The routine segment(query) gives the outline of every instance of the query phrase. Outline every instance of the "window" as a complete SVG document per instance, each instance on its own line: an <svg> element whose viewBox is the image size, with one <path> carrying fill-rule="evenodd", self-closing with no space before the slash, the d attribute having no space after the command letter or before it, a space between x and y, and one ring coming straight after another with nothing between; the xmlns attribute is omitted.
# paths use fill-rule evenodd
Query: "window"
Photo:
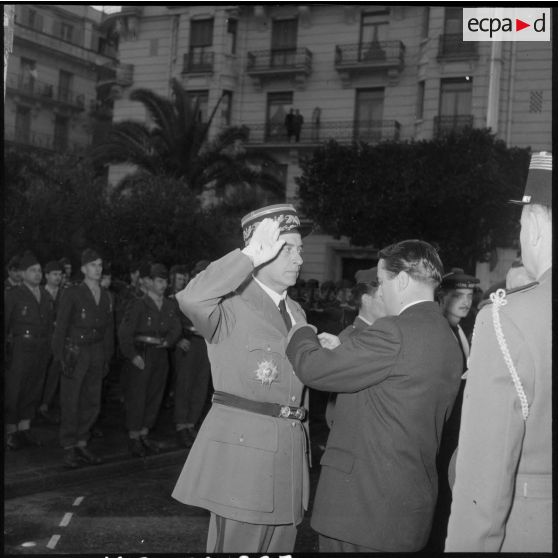
<svg viewBox="0 0 558 558"><path fill-rule="evenodd" d="M285 127L285 118L293 104L293 92L277 92L275 93L268 93L267 98L266 129L266 141L279 141L277 140L287 141L287 135Z"/></svg>
<svg viewBox="0 0 558 558"><path fill-rule="evenodd" d="M67 102L71 100L71 94L72 86L73 74L63 70L59 70L58 100Z"/></svg>
<svg viewBox="0 0 558 558"><path fill-rule="evenodd" d="M423 9L422 19L421 26L421 38L424 39L428 37L429 29L430 11L430 7L428 6L424 6Z"/></svg>
<svg viewBox="0 0 558 558"><path fill-rule="evenodd" d="M55 119L54 132L54 148L59 151L63 151L67 149L68 145L68 118L56 115Z"/></svg>
<svg viewBox="0 0 558 558"><path fill-rule="evenodd" d="M446 7L445 9L444 30L444 34L454 35L457 34L462 34L462 24L463 8L461 7L457 8L453 7Z"/></svg>
<svg viewBox="0 0 558 558"><path fill-rule="evenodd" d="M385 58L385 52L382 47L381 43L387 40L387 35L389 11L384 10L379 12L363 13L361 17L361 22L359 46L359 61L366 60Z"/></svg>
<svg viewBox="0 0 558 558"><path fill-rule="evenodd" d="M384 100L384 88L375 88L373 89L361 89L356 91L355 120L355 139L368 142L376 142L381 140Z"/></svg>
<svg viewBox="0 0 558 558"><path fill-rule="evenodd" d="M425 84L424 80L419 82L418 81L417 94L416 119L418 120L423 119L424 111L424 106Z"/></svg>
<svg viewBox="0 0 558 558"><path fill-rule="evenodd" d="M297 46L297 35L298 23L297 19L283 19L281 20L273 20L272 28L271 49L271 58L270 62L272 67L280 67L293 65L295 61L296 50Z"/></svg>
<svg viewBox="0 0 558 558"><path fill-rule="evenodd" d="M158 39L151 39L150 42L149 52L149 56L157 56L158 54L158 48L159 44Z"/></svg>
<svg viewBox="0 0 558 558"><path fill-rule="evenodd" d="M73 25L66 23L62 22L60 28L60 36L63 40L71 42L73 41L74 28Z"/></svg>
<svg viewBox="0 0 558 558"><path fill-rule="evenodd" d="M467 126L472 126L471 104L472 100L472 79L468 76L464 78L450 78L441 80L440 91L440 102L439 115L437 119L436 131L438 134L443 133L455 132Z"/></svg>
<svg viewBox="0 0 558 558"><path fill-rule="evenodd" d="M29 143L30 135L30 127L31 121L30 108L24 106L18 105L16 110L15 129L15 140L18 142Z"/></svg>
<svg viewBox="0 0 558 558"><path fill-rule="evenodd" d="M212 68L213 62L212 55L213 23L214 19L205 19L203 20L192 20L190 27L190 49L188 63L188 69L193 72L197 69Z"/></svg>
<svg viewBox="0 0 558 558"><path fill-rule="evenodd" d="M232 104L233 91L223 90L223 98L221 101L221 120L222 126L230 126L231 122Z"/></svg>
<svg viewBox="0 0 558 558"><path fill-rule="evenodd" d="M477 50L477 43L472 41L466 42L462 40L462 24L463 8L445 7L444 32L440 38L439 57L453 57L457 58L461 57L468 58L472 56L476 56Z"/></svg>
<svg viewBox="0 0 558 558"><path fill-rule="evenodd" d="M188 96L194 108L197 102L197 113L196 117L198 122L207 122L208 118L208 90L200 90L198 91L189 91Z"/></svg>
<svg viewBox="0 0 558 558"><path fill-rule="evenodd" d="M22 57L20 63L20 68L19 85L20 89L30 93L34 92L35 84L35 80L37 76L36 65L36 61Z"/></svg>
<svg viewBox="0 0 558 558"><path fill-rule="evenodd" d="M229 46L229 54L236 54L237 32L238 24L238 20L233 18L227 18L227 35Z"/></svg>

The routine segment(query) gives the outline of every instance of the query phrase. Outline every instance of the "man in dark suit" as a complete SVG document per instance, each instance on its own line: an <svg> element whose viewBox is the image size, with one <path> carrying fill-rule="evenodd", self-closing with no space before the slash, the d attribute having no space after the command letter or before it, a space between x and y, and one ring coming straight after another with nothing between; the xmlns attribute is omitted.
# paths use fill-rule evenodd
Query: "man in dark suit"
<svg viewBox="0 0 558 558"><path fill-rule="evenodd" d="M295 284L302 262L301 222L294 208L288 203L262 208L245 216L242 225L246 246L242 251L237 249L212 263L176 295L181 309L192 321L197 331L206 339L214 387L213 404L202 424L172 495L183 503L207 509L211 512L207 544L207 552L292 552L299 523L308 504L309 483L303 385L296 377L285 355L285 340L292 323L307 323L301 306L286 295L287 288Z"/></svg>
<svg viewBox="0 0 558 558"><path fill-rule="evenodd" d="M462 357L458 344L434 299L434 292L442 277L442 263L433 247L420 240L408 240L389 246L380 252L378 280L388 316L380 319L333 349L325 348L333 337L323 333L324 349L310 326L297 325L291 331L287 354L297 375L306 385L317 389L338 392L334 422L321 463L322 468L314 504L311 525L320 535L320 550L327 552L420 551L428 541L437 494L436 458L445 419L450 413L458 390L462 367Z"/></svg>

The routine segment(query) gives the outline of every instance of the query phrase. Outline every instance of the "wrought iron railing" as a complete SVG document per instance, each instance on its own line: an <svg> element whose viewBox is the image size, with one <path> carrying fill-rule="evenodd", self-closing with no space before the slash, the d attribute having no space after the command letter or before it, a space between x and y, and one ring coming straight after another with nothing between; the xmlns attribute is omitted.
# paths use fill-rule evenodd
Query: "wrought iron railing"
<svg viewBox="0 0 558 558"><path fill-rule="evenodd" d="M202 49L184 53L183 59L183 69L182 73L212 73L214 68L214 53L209 51L201 50Z"/></svg>
<svg viewBox="0 0 558 558"><path fill-rule="evenodd" d="M474 119L472 115L461 115L447 115L434 117L434 136L439 137L461 132L464 128L473 127Z"/></svg>
<svg viewBox="0 0 558 558"><path fill-rule="evenodd" d="M7 76L7 88L18 92L25 95L43 100L51 100L71 105L80 109L84 109L85 105L85 95L76 93L69 88L56 87L52 84L46 83L35 79L30 76L23 77L12 74Z"/></svg>
<svg viewBox="0 0 558 558"><path fill-rule="evenodd" d="M25 128L19 128L11 126L4 127L4 141L10 142L36 148L52 151L65 151L87 147L86 144L69 141L69 139L49 133L32 131Z"/></svg>
<svg viewBox="0 0 558 558"><path fill-rule="evenodd" d="M284 123L278 122L271 122L260 124L249 124L249 143L261 143L284 144L292 143L309 144L316 144L332 139L341 142L363 141L369 143L375 143L385 140L398 140L400 136L400 122L393 120L358 122L352 121L328 121L303 123L297 143L295 136L288 137Z"/></svg>
<svg viewBox="0 0 558 558"><path fill-rule="evenodd" d="M359 65L363 67L368 67L376 65L380 66L402 66L404 62L405 50L405 45L400 41L373 41L375 42L339 45L335 45L335 64L337 68Z"/></svg>
<svg viewBox="0 0 558 558"><path fill-rule="evenodd" d="M443 34L439 36L438 54L438 58L476 58L478 55L478 43L470 41L464 42L461 34Z"/></svg>
<svg viewBox="0 0 558 558"><path fill-rule="evenodd" d="M305 48L285 48L281 49L276 49L248 52L247 72L250 74L256 74L262 72L288 70L301 72L309 74L312 68L312 52Z"/></svg>

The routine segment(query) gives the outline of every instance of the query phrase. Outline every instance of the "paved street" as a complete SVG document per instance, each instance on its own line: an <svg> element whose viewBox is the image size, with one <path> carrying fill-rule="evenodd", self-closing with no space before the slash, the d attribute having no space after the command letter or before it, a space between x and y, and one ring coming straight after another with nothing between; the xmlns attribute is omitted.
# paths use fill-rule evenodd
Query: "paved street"
<svg viewBox="0 0 558 558"><path fill-rule="evenodd" d="M58 553L72 555L88 553L142 553L146 554L167 553L204 552L208 515L205 510L183 505L171 498L171 493L182 465L168 465L154 470L150 469L74 485L5 501L4 514L4 553L17 555ZM296 546L296 552L317 552L317 535L310 529L307 519L300 530Z"/></svg>

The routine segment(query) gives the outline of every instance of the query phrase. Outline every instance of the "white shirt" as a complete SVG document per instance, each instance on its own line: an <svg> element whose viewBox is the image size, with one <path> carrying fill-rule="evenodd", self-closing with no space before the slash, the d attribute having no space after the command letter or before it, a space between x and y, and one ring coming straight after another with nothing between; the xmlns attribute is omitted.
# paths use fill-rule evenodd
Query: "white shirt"
<svg viewBox="0 0 558 558"><path fill-rule="evenodd" d="M286 291L281 295L274 291L268 287L255 277L253 277L257 283L270 297L276 306L278 307L281 300L285 300L287 295ZM288 313L291 319L292 324L293 326L296 322L288 304L285 304Z"/></svg>

